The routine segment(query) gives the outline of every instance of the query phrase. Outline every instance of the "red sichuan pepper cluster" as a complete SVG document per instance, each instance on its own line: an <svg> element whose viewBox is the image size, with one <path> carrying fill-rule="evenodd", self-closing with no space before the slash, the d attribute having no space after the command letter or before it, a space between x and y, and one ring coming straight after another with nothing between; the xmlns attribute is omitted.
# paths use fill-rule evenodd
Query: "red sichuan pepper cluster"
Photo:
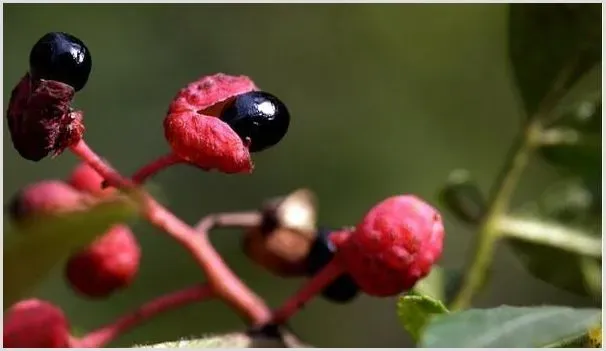
<svg viewBox="0 0 606 351"><path fill-rule="evenodd" d="M394 296L410 289L429 272L442 253L444 231L440 215L433 207L414 195L399 195L388 198L373 206L354 228L318 229L315 222L315 202L312 192L303 189L267 203L255 211L209 215L193 227L185 223L137 186L159 171L174 164L185 163L207 171L214 170L225 173L252 173L251 153L260 152L279 143L289 130L290 114L285 104L272 94L259 90L249 77L220 74L205 76L181 89L173 100L164 119L165 136L171 151L144 166L131 177L122 176L84 142L83 112L72 109L72 98L86 85L92 66L91 53L81 40L67 33L53 32L43 36L31 49L29 70L13 90L7 112L8 127L14 147L24 159L36 162L48 156L55 157L69 150L82 161L65 180L46 180L26 187L14 197L8 207L9 217L15 226L26 225L38 215L53 215L85 209L94 204L120 195L121 191L137 192L144 204L141 215L183 246L204 274L206 281L156 298L109 324L78 338L71 336L69 321L60 308L48 302L33 298L21 300L4 312L4 347L103 347L119 335L165 311L210 298L218 298L233 307L251 328L282 325L316 295L337 303L348 303L361 292L374 297ZM93 299L100 299L128 286L136 277L142 252L129 226L117 223L87 247L82 248L67 260L64 271L67 282L78 294ZM212 228L227 226L243 228L242 250L252 261L280 277L309 277L302 287L280 307L272 310L230 270L209 242L207 235Z"/></svg>

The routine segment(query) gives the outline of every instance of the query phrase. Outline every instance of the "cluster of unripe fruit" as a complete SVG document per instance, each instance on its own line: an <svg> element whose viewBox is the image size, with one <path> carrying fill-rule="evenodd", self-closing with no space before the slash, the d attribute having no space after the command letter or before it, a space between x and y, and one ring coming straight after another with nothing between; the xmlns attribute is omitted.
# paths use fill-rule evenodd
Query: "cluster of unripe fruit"
<svg viewBox="0 0 606 351"><path fill-rule="evenodd" d="M387 199L372 208L357 227L335 230L317 229L315 225L315 206L311 192L304 190L298 190L285 197L271 201L260 209L260 222L244 225L243 250L250 259L280 277L313 277L335 258L343 268L343 273L322 289L323 298L338 303L346 303L356 297L360 291L373 296L392 296L412 288L416 282L428 274L433 264L441 255L444 232L440 217L433 208L414 196L398 196ZM113 227L87 247L73 254L66 263L65 274L68 283L77 293L90 298L102 298L128 286L136 276L142 251L129 227L120 224ZM86 164L77 167L67 181L44 181L25 188L11 201L10 212L17 225L31 216L59 213L81 207L100 199L114 195L114 189L101 189L102 178ZM65 347L71 338L67 320L61 310L47 302L34 299L17 303L5 315L4 346L36 347ZM44 328L44 334L37 333L36 339L29 336L35 326L52 322L53 328Z"/></svg>
<svg viewBox="0 0 606 351"><path fill-rule="evenodd" d="M393 296L410 289L429 272L442 253L444 230L440 216L434 208L416 196L402 195L388 198L375 205L355 227L332 230L317 228L314 197L308 190L300 190L262 206L256 221L231 224L244 229L243 250L250 259L280 277L309 277L300 293L275 313L273 323L281 323L318 291L329 301L344 303L350 301L361 292L378 297ZM171 154L132 176L137 184L163 167L180 162L191 164L206 170L215 169L225 173L241 173L253 171L249 152L258 152L277 144L287 132L290 115L285 105L273 95L260 91L248 77L218 74L202 78L181 90L174 99L164 120L165 136L171 147ZM30 55L30 70L13 91L7 117L14 146L25 159L37 161L49 154L57 155L81 140L83 130L82 113L73 111L70 104L74 93L85 86L92 66L91 55L82 41L66 33L48 33L35 44ZM87 247L72 254L65 266L65 278L78 294L90 298L102 298L128 286L137 275L142 251L128 225L116 224ZM26 187L9 204L9 214L15 226L26 225L40 215L50 215L77 210L119 195L116 189L103 187L106 180L86 162L74 170L68 179L43 181ZM4 314L4 347L64 347L76 345L70 334L68 321L60 309L45 301L31 299L16 303Z"/></svg>
<svg viewBox="0 0 606 351"><path fill-rule="evenodd" d="M136 238L129 227L121 223L112 227L89 246L74 254L67 262L65 270L65 276L75 291L84 296L91 298L99 298L106 297L115 291L128 285L136 275L139 265L141 254ZM14 197L9 205L9 214L14 225L28 225L29 221L34 220L37 216L52 215L78 210L116 194L116 189L101 189L100 185L103 180L95 171L85 164L81 164L72 173L67 181L57 180L48 180L39 182L26 187Z"/></svg>

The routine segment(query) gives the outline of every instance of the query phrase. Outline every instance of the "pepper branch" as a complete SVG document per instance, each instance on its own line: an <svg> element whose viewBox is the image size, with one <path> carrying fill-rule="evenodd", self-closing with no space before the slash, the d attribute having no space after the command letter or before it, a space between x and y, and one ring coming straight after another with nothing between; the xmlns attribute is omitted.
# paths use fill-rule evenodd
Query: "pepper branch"
<svg viewBox="0 0 606 351"><path fill-rule="evenodd" d="M74 154L93 168L106 180L108 184L142 200L143 205L142 214L149 222L167 233L186 249L205 273L207 278L207 283L215 296L226 302L251 325L262 325L271 320L271 311L262 299L250 289L234 274L214 248L208 239L207 233L197 232L154 199L149 193L138 187L132 180L125 178L94 152L85 142L83 139L69 148Z"/></svg>

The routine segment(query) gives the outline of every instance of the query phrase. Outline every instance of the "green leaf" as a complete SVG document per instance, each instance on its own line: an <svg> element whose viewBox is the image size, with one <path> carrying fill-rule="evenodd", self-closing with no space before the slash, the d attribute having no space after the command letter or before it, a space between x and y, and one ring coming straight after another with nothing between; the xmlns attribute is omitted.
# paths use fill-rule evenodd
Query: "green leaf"
<svg viewBox="0 0 606 351"><path fill-rule="evenodd" d="M542 235L556 242L562 242L562 246L583 248L588 246L588 242L595 241L594 249L598 251L599 259L585 249L585 257L568 250L514 237L509 232L506 240L530 274L539 279L564 290L583 296L595 296L597 286L601 286L600 254L601 242L601 211L596 211L595 196L585 187L583 182L577 179L570 179L555 184L544 193L536 204L531 204L518 212L524 212L526 216L532 215L535 221L554 221L566 228L571 229L566 232L574 236L564 241L560 239L559 231L547 230ZM594 268L600 270L599 274L590 271ZM547 224L545 228L553 227Z"/></svg>
<svg viewBox="0 0 606 351"><path fill-rule="evenodd" d="M415 342L419 341L425 327L428 323L435 315L446 314L448 311L441 301L432 298L428 296L413 294L400 297L397 304L397 314L404 328L408 331Z"/></svg>
<svg viewBox="0 0 606 351"><path fill-rule="evenodd" d="M538 206L539 214L566 224L571 225L586 226L592 224L596 229L600 228L599 224L601 221L601 194L597 189L593 189L583 180L579 178L568 178L555 183L547 188L545 192L539 197Z"/></svg>
<svg viewBox="0 0 606 351"><path fill-rule="evenodd" d="M568 339L563 340L552 344L547 345L546 347L551 348L601 348L601 324L593 327L578 336Z"/></svg>
<svg viewBox="0 0 606 351"><path fill-rule="evenodd" d="M443 300L444 298L445 286L444 288L445 273L443 268L438 266L434 266L428 276L418 282L412 290L415 294L428 296L437 300Z"/></svg>
<svg viewBox="0 0 606 351"><path fill-rule="evenodd" d="M511 4L509 19L509 52L518 88L529 117L537 112L539 106L555 85L559 85L559 90L566 91L586 72L601 61L601 4ZM565 71L570 73L564 81L559 81Z"/></svg>
<svg viewBox="0 0 606 351"><path fill-rule="evenodd" d="M601 302L602 292L602 267L601 260L595 260L591 258L587 257L583 257L580 261L580 267L583 278L583 285L587 294L597 299Z"/></svg>
<svg viewBox="0 0 606 351"><path fill-rule="evenodd" d="M601 180L601 123L602 115L601 102L597 100L589 100L585 99L574 105L574 109L558 118L557 125L544 131L545 141L540 150L541 156L549 163L557 168L570 174L580 175L589 180Z"/></svg>
<svg viewBox="0 0 606 351"><path fill-rule="evenodd" d="M471 178L468 171L464 170L455 170L450 174L446 183L440 190L439 195L440 202L460 221L469 224L478 224L481 220L486 210L486 201L484 196L476 184Z"/></svg>
<svg viewBox="0 0 606 351"><path fill-rule="evenodd" d="M583 258L571 253L549 247L537 245L522 241L518 241L513 243L514 250L530 274L539 279L552 285L572 293L585 296L596 294L594 289L589 290L588 284L585 280L585 276L583 272ZM599 281L592 281L591 284L596 284L601 286L601 277L593 275L587 278L593 279L599 279Z"/></svg>
<svg viewBox="0 0 606 351"><path fill-rule="evenodd" d="M557 306L523 307L502 306L497 308L487 309L473 309L441 316L434 318L426 328L421 340L420 347L477 348L519 348L542 347L566 340L570 340L586 333L588 329L600 322L601 309L561 307Z"/></svg>
<svg viewBox="0 0 606 351"><path fill-rule="evenodd" d="M566 99L564 99L562 105L553 112L557 115L557 119L553 126L570 128L584 133L601 132L602 116L601 68L592 71L587 74Z"/></svg>
<svg viewBox="0 0 606 351"><path fill-rule="evenodd" d="M446 268L444 272L445 279L444 294L444 298L440 299L448 304L454 299L461 287L464 277L463 269ZM490 275L490 270L486 273Z"/></svg>
<svg viewBox="0 0 606 351"><path fill-rule="evenodd" d="M585 345L585 347L596 348L601 348L602 346L602 327L601 322L598 326L591 328L587 334L587 341Z"/></svg>
<svg viewBox="0 0 606 351"><path fill-rule="evenodd" d="M99 235L103 233L113 225L133 218L137 214L137 209L133 202L124 198L119 198L113 200L100 203L86 210L58 215L37 217L34 221L8 227L5 220L4 231L4 305L5 309L17 301L27 296L46 276L53 268L77 249L90 243Z"/></svg>
<svg viewBox="0 0 606 351"><path fill-rule="evenodd" d="M135 345L134 348L206 348L212 348L216 349L225 348L309 348L313 347L304 343L289 330L279 329L276 334L269 335L249 331L243 332L233 332L224 334L208 335L195 339L183 339L176 341L170 341L156 344L142 345Z"/></svg>
<svg viewBox="0 0 606 351"><path fill-rule="evenodd" d="M449 302L456 294L462 282L463 274L461 270L459 269L447 267L442 267L437 265L432 268L431 273L425 278L419 281L412 290L415 294L428 296L437 300Z"/></svg>

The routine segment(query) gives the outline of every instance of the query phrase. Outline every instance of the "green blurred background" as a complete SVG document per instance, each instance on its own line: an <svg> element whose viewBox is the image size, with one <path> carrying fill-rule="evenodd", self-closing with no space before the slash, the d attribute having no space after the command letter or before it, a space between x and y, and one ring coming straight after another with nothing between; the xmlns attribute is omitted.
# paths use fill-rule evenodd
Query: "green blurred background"
<svg viewBox="0 0 606 351"><path fill-rule="evenodd" d="M163 138L162 119L172 97L182 86L204 75L219 72L250 75L261 88L279 96L288 106L293 117L289 133L279 146L255 156L256 169L252 176L211 174L180 165L158 175L153 182L162 188L162 201L191 224L209 212L255 208L266 197L283 194L301 186L312 188L320 197L320 221L327 226L353 224L376 202L395 193L416 193L437 206L436 192L453 168L469 168L485 191L496 176L523 116L507 57L507 5L421 4L375 5L317 5L305 4L261 5L4 5L4 109L13 86L26 71L30 46L47 31L66 31L84 39L93 56L93 70L87 87L77 96L76 107L85 111L87 143L127 174L169 149ZM59 268L36 294L63 306L78 331L85 331L107 322L151 297L204 279L183 249L143 222L134 226L144 252L142 268L133 287L104 301L90 302L75 296L64 284ZM317 299L292 320L291 326L306 342L323 347L399 347L412 345L396 318L394 300L362 297L349 306L337 306ZM500 247L488 287L476 298L476 306L548 304L586 305L590 303L531 278L505 247ZM167 340L243 328L239 319L220 302L204 302L163 316L117 340L112 346ZM233 269L274 307L281 303L301 282L276 279L250 263L240 251L238 231L221 230L213 233L213 240ZM6 126L4 130L4 203L22 186L46 178L63 178L77 162L70 154L36 163L25 161L13 150ZM473 231L445 214L447 237L442 265L456 269L468 260ZM518 192L518 201L533 197L544 183L555 176L550 168L534 163Z"/></svg>

